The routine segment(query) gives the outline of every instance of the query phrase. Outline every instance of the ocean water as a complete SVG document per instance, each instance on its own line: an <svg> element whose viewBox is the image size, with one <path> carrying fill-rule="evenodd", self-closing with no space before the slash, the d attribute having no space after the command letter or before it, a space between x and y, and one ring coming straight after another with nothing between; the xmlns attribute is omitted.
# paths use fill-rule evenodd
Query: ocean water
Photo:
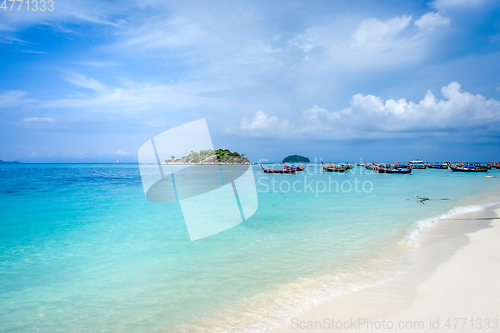
<svg viewBox="0 0 500 333"><path fill-rule="evenodd" d="M168 332L228 332L238 329L244 332L265 332L268 327L284 324L296 313L320 301L392 278L410 267L413 252L418 245L418 230L432 224L441 216L450 216L458 212L478 210L499 192L500 170L492 170L485 174L454 173L447 170L414 170L412 175L375 174L360 168L344 174L320 172L319 165L311 165L308 171L291 175L265 175L259 166L252 166L258 191L258 209L252 217L230 229L207 238L191 242L179 205L152 203L144 197L138 164L24 164L0 166L0 332L66 331L140 332L158 330Z"/></svg>

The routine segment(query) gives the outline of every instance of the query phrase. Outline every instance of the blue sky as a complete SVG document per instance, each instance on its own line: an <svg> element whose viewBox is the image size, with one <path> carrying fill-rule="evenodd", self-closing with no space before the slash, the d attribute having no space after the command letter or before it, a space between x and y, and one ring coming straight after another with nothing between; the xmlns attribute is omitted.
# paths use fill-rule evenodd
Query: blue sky
<svg viewBox="0 0 500 333"><path fill-rule="evenodd" d="M49 12L0 9L0 159L42 162L91 162L136 161L139 147L156 134L190 121L206 118L215 148L226 148L244 153L252 160L267 159L274 161L294 153L335 161L373 160L386 161L420 158L430 160L499 160L500 154L500 2L491 0L379 1L134 1L60 1L54 1L54 10Z"/></svg>

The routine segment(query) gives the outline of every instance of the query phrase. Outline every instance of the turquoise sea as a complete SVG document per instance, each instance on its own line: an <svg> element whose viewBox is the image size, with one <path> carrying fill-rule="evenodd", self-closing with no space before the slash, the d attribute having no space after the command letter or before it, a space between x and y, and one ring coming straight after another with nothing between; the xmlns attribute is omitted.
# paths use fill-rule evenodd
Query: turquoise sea
<svg viewBox="0 0 500 333"><path fill-rule="evenodd" d="M319 301L389 279L411 267L413 250L418 247L418 230L429 225L439 217L477 209L492 201L500 186L500 170L491 170L487 173L456 173L446 170L414 170L412 175L373 174L360 167L344 174L320 172L319 164L311 164L309 171L291 175L265 175L257 164L252 166L258 191L258 209L252 217L227 231L191 242L179 204L155 204L144 197L138 164L23 164L0 166L0 332L147 332L156 330L168 332L222 332L238 329L242 332L265 332L267 327L286 323L296 313ZM417 197L431 199L422 202Z"/></svg>

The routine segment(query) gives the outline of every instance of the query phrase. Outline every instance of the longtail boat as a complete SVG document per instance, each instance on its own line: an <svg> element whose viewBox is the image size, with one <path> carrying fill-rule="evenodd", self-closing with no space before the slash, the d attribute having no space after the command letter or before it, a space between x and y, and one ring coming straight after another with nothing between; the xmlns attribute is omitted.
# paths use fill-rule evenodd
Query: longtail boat
<svg viewBox="0 0 500 333"><path fill-rule="evenodd" d="M345 167L335 166L332 165L330 161L330 166L325 166L322 161L321 163L323 172L324 171L327 172L345 172L347 169Z"/></svg>
<svg viewBox="0 0 500 333"><path fill-rule="evenodd" d="M410 168L410 165L408 164L400 165L398 162L397 164L394 160L394 166L397 168Z"/></svg>
<svg viewBox="0 0 500 333"><path fill-rule="evenodd" d="M342 165L338 166L339 165L333 165L330 161L329 164L330 162L330 167L335 169L334 170L334 171L339 172L344 172L348 170L348 167L346 165Z"/></svg>
<svg viewBox="0 0 500 333"><path fill-rule="evenodd" d="M296 172L297 171L293 169L287 170L277 170L264 168L261 163L261 167L264 172L264 173L268 173L285 174L295 174Z"/></svg>
<svg viewBox="0 0 500 333"><path fill-rule="evenodd" d="M493 163L490 163L492 167L493 168L500 169L500 161L495 162L494 160Z"/></svg>
<svg viewBox="0 0 500 333"><path fill-rule="evenodd" d="M351 166L348 162L345 164L341 164L340 167L344 167L347 169L345 170L349 170L353 168L352 165Z"/></svg>
<svg viewBox="0 0 500 333"><path fill-rule="evenodd" d="M447 162L448 166L451 171L458 172L486 172L489 170L488 169L483 167L479 167L468 165L461 166L457 165L453 166L450 162Z"/></svg>
<svg viewBox="0 0 500 333"><path fill-rule="evenodd" d="M283 162L284 166L285 171L286 170L290 170L303 171L305 170L305 166L304 165L300 166L289 166L284 163L286 162Z"/></svg>
<svg viewBox="0 0 500 333"><path fill-rule="evenodd" d="M426 169L426 168L425 164L420 164L423 162L419 161L412 161L408 163L410 167L410 168L415 169Z"/></svg>
<svg viewBox="0 0 500 333"><path fill-rule="evenodd" d="M493 167L491 165L490 163L486 163L483 167L482 163L474 163L474 166L477 167L481 168L485 168L489 170Z"/></svg>
<svg viewBox="0 0 500 333"><path fill-rule="evenodd" d="M394 168L390 168L378 166L377 168L377 172L381 173L394 174L411 174L412 170L411 168L400 168L398 167Z"/></svg>
<svg viewBox="0 0 500 333"><path fill-rule="evenodd" d="M448 165L446 163L442 164L428 164L428 162L425 162L425 166L430 169L447 169L448 167Z"/></svg>

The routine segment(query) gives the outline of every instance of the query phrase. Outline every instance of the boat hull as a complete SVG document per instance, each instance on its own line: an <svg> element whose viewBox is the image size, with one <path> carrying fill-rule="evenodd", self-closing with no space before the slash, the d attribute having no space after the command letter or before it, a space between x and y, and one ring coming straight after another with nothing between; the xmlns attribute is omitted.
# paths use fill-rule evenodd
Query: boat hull
<svg viewBox="0 0 500 333"><path fill-rule="evenodd" d="M459 167L449 166L450 170L456 172L487 172L488 170L489 169L483 168L467 168Z"/></svg>
<svg viewBox="0 0 500 333"><path fill-rule="evenodd" d="M264 168L262 165L260 165L264 173L282 174L295 174L296 172L297 171L293 169L289 170L277 170Z"/></svg>
<svg viewBox="0 0 500 333"><path fill-rule="evenodd" d="M446 169L449 167L446 165L427 165L427 168L432 169Z"/></svg>
<svg viewBox="0 0 500 333"><path fill-rule="evenodd" d="M379 168L376 170L380 173L393 174L411 174L412 170L413 169L391 169Z"/></svg>

